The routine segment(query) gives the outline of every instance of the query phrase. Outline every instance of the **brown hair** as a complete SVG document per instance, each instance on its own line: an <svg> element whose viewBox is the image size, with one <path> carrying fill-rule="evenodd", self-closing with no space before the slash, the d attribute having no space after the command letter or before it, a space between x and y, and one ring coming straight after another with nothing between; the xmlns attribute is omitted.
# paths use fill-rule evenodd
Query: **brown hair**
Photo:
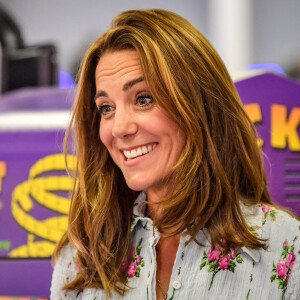
<svg viewBox="0 0 300 300"><path fill-rule="evenodd" d="M81 268L75 280L64 287L70 289L78 289L88 287L104 288L108 296L113 290L121 294L127 277L120 271L120 267L131 247L130 219L132 207L137 193L128 188L120 170L114 163L99 137L99 116L95 112L95 70L100 57L107 51L115 51L131 48L138 51L145 79L157 104L176 120L186 135L186 144L181 157L168 178L168 196L160 202L163 214L153 223L165 235L175 235L187 229L186 233L191 236L190 242L195 240L197 232L206 227L210 235L212 245L216 246L222 237L226 240L228 249L243 246L254 248L264 247L263 243L249 230L241 210L240 201L250 205L260 203L271 204L260 151L257 146L255 128L245 113L234 85L221 59L206 38L189 22L175 13L157 9L127 11L120 14L112 21L111 29L97 39L87 52L82 64L73 118L76 148L79 163L80 175L72 196L68 231L59 244L55 253L56 258L63 245L69 241L77 250Z"/></svg>

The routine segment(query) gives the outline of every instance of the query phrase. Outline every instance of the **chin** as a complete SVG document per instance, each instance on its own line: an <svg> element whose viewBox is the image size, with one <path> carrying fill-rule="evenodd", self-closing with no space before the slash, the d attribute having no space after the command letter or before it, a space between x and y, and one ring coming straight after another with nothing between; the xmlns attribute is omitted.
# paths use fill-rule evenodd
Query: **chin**
<svg viewBox="0 0 300 300"><path fill-rule="evenodd" d="M131 180L126 180L126 177L125 179L126 183L129 188L134 191L139 191L146 190L148 188L148 184L147 184L144 182L142 182L134 180L135 181Z"/></svg>

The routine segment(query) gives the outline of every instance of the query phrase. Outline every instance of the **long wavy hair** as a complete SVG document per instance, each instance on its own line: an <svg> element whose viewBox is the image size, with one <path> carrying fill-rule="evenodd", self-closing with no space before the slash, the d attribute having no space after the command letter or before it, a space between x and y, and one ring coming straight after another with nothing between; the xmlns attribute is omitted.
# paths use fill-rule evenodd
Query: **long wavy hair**
<svg viewBox="0 0 300 300"><path fill-rule="evenodd" d="M131 247L130 219L134 201L139 193L129 189L120 170L115 164L99 137L100 116L96 113L94 100L95 92L95 70L101 56L108 51L119 51L123 49L135 49L139 56L145 80L149 87L157 105L176 120L186 135L186 144L179 160L170 173L167 179L168 192L159 204L162 209L161 215L154 220L154 224L164 236L173 236L185 231L190 237L189 242L197 242L196 237L197 232L205 227L209 232L212 245L216 246L220 241L220 236L226 240L228 249L244 246L255 249L265 248L264 242L251 233L241 211L241 200L247 205L263 204L272 204L268 193L261 153L258 147L256 130L245 112L235 87L221 59L209 42L193 25L177 14L162 9L125 11L114 18L110 29L96 40L88 50L82 64L73 116L67 135L69 136L72 126L74 133L74 142L79 164L79 170L77 182L74 186L71 202L68 231L59 243L54 255L56 259L62 247L69 241L77 250L78 257L81 268L75 279L64 287L68 289L79 289L88 287L103 288L109 296L112 291L123 293L127 275L119 267L128 257Z"/></svg>

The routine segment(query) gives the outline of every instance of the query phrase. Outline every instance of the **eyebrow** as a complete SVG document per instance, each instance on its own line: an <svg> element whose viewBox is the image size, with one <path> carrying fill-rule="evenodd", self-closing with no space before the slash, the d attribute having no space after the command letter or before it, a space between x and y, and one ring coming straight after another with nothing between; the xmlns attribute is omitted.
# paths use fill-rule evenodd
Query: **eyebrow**
<svg viewBox="0 0 300 300"><path fill-rule="evenodd" d="M139 77L139 78L132 80L128 82L123 86L122 90L125 91L129 90L131 87L140 82L144 81L144 78L143 77Z"/></svg>
<svg viewBox="0 0 300 300"><path fill-rule="evenodd" d="M142 77L140 77L129 81L125 83L122 89L123 91L127 91L131 88L136 84L140 82L144 81L144 78ZM106 92L102 90L98 91L100 92L97 92L94 98L95 101L98 98L103 96L106 97L108 96Z"/></svg>

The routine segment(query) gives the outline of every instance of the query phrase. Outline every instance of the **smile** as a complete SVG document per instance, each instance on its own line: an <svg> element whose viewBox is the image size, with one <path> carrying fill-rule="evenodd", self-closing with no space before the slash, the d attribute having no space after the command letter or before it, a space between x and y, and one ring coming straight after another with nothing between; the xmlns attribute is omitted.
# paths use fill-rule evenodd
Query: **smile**
<svg viewBox="0 0 300 300"><path fill-rule="evenodd" d="M139 147L135 149L129 150L125 150L123 151L125 158L126 156L127 161L143 155L148 153L154 150L157 144L158 143L153 143L155 144L150 144L146 146Z"/></svg>

